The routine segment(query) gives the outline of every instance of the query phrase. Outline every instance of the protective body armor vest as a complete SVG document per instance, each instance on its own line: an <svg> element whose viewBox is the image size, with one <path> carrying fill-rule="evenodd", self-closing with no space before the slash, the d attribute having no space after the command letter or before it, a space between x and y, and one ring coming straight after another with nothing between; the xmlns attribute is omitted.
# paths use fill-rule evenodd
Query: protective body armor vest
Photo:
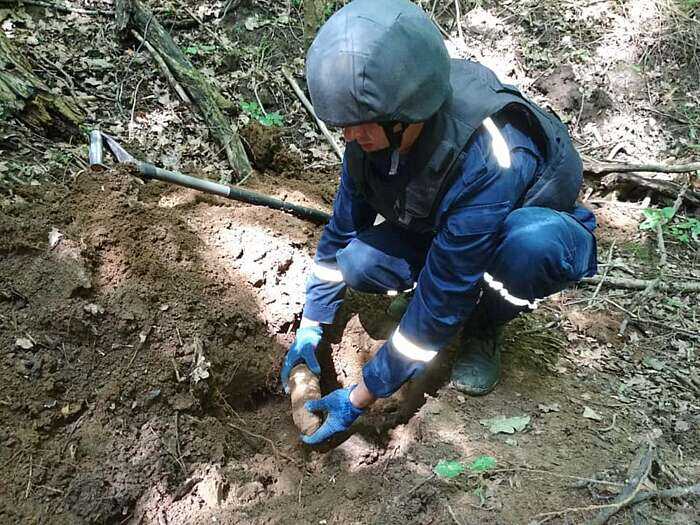
<svg viewBox="0 0 700 525"><path fill-rule="evenodd" d="M409 153L410 172L383 178L375 175L370 164L370 158L356 142L349 143L346 149L346 160L349 172L358 190L374 209L393 224L420 233L437 230L436 215L441 200L462 172L462 163L458 161L459 156L484 119L502 111L518 111L525 117L544 156L544 163L538 175L521 200L521 206L536 206L568 211L573 210L582 180L582 162L572 144L565 125L555 116L545 111L525 98L517 88L501 83L490 69L473 61L455 59L451 61L451 80L452 95L434 116L425 123L421 134Z"/></svg>

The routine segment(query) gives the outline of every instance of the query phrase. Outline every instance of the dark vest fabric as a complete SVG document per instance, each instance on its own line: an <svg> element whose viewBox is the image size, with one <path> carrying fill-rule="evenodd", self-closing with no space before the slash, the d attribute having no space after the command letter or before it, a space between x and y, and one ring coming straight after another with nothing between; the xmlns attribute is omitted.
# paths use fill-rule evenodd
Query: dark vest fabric
<svg viewBox="0 0 700 525"><path fill-rule="evenodd" d="M536 206L568 211L573 210L582 180L582 162L572 143L565 125L555 116L547 112L528 100L514 87L501 83L490 69L469 60L452 60L451 75L452 97L425 123L419 138L408 154L409 173L400 173L389 177L376 175L370 164L372 158L355 142L348 143L346 150L346 160L349 173L359 191L375 210L393 224L421 233L436 230L436 212L443 197L462 172L459 156L484 119L505 109L505 113L516 112L525 119L544 155L544 162L534 183L530 186L521 200L521 206Z"/></svg>

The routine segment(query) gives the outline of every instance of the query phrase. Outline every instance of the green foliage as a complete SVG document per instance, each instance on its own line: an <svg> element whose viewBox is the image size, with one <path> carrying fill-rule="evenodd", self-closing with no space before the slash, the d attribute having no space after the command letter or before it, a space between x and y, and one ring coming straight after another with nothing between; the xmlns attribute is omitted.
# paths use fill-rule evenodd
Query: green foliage
<svg viewBox="0 0 700 525"><path fill-rule="evenodd" d="M444 459L439 461L437 465L433 468L434 473L441 477L441 478L450 479L457 477L465 471L465 466L458 461ZM475 473L482 473L492 469L496 466L496 458L487 455L483 455L476 458L476 459L466 466L466 468Z"/></svg>
<svg viewBox="0 0 700 525"><path fill-rule="evenodd" d="M325 20L326 20L334 13L337 8L335 0L331 2L324 3L323 18Z"/></svg>
<svg viewBox="0 0 700 525"><path fill-rule="evenodd" d="M205 44L196 44L194 45L188 46L183 49L184 53L191 55L204 55L213 53L217 50L217 46L213 45Z"/></svg>
<svg viewBox="0 0 700 525"><path fill-rule="evenodd" d="M241 109L264 126L270 126L279 127L283 126L283 118L279 112L263 113L262 109L257 102L241 102Z"/></svg>
<svg viewBox="0 0 700 525"><path fill-rule="evenodd" d="M461 474L464 470L464 466L460 462L456 461L440 460L433 470L437 475L443 478L447 479L451 479Z"/></svg>
<svg viewBox="0 0 700 525"><path fill-rule="evenodd" d="M663 233L669 235L684 244L689 244L692 242L700 242L700 219L683 217L675 215L673 207L665 207L661 209L648 208L643 210L645 220L638 226L642 230L654 230L660 225Z"/></svg>
<svg viewBox="0 0 700 525"><path fill-rule="evenodd" d="M483 455L476 458L472 463L467 466L472 472L480 473L485 472L492 469L496 466L496 458L487 455Z"/></svg>
<svg viewBox="0 0 700 525"><path fill-rule="evenodd" d="M678 2L681 8L688 12L693 11L696 7L700 6L700 0L678 0Z"/></svg>

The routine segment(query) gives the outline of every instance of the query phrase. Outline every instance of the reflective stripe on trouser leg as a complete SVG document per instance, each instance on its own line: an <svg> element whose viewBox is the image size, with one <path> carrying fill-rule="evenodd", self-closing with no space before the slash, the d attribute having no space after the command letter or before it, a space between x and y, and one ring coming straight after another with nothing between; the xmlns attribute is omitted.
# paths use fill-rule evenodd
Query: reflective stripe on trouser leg
<svg viewBox="0 0 700 525"><path fill-rule="evenodd" d="M531 301L513 296L505 287L503 283L495 279L492 275L485 271L484 276L484 280L492 290L496 291L502 298L511 304L518 307L526 307L534 311L538 306L538 298L531 302Z"/></svg>
<svg viewBox="0 0 700 525"><path fill-rule="evenodd" d="M315 277L323 281L336 283L343 282L343 276L340 270L336 268L320 264L315 261L312 267L312 271Z"/></svg>
<svg viewBox="0 0 700 525"><path fill-rule="evenodd" d="M392 297L396 296L400 293L405 293L412 292L416 288L418 283L414 282L413 286L404 290L400 291L398 290L390 290L386 291L386 295Z"/></svg>
<svg viewBox="0 0 700 525"><path fill-rule="evenodd" d="M391 342L396 351L409 359L426 363L432 360L437 355L437 351L424 349L407 339L397 328L392 335Z"/></svg>

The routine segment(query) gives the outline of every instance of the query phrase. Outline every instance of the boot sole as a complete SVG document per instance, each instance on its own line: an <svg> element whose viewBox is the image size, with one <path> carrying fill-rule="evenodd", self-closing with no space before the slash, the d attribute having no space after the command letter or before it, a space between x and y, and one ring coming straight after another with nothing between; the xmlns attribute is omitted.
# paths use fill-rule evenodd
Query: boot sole
<svg viewBox="0 0 700 525"><path fill-rule="evenodd" d="M500 377L490 387L484 390L480 390L478 391L469 389L458 384L451 380L448 386L458 391L473 397L480 397L491 393L500 382Z"/></svg>

